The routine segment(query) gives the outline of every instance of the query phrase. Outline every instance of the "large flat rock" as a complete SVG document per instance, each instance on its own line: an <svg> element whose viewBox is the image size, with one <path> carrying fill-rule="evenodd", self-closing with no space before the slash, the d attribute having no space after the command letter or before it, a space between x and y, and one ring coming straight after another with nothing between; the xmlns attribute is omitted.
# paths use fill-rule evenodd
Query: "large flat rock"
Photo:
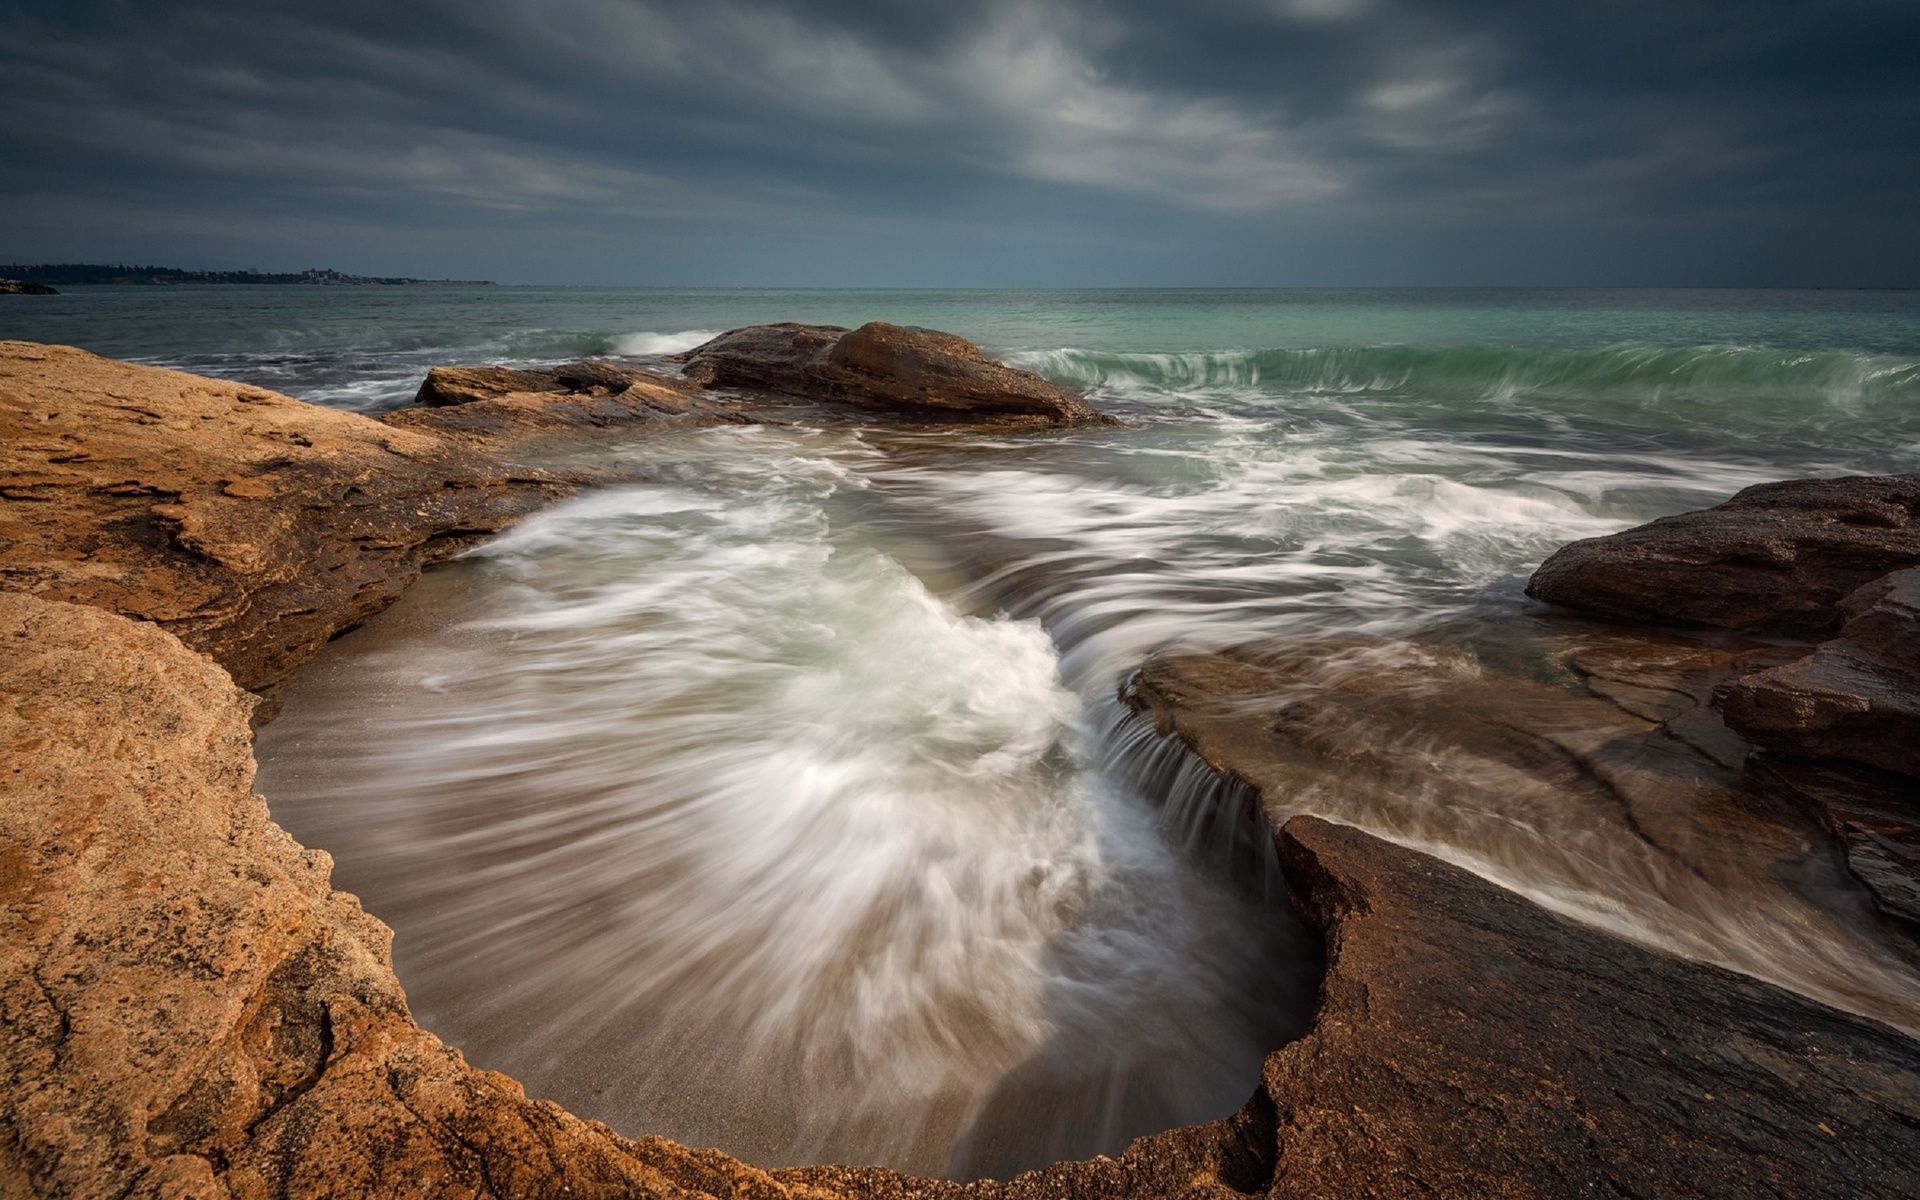
<svg viewBox="0 0 1920 1200"><path fill-rule="evenodd" d="M1749 487L1715 508L1671 516L1620 533L1569 543L1547 559L1529 580L1527 595L1577 610L1648 623L1697 624L1758 634L1803 638L1824 637L1840 624L1839 602L1860 587L1893 571L1920 565L1920 475L1782 481Z"/></svg>
<svg viewBox="0 0 1920 1200"><path fill-rule="evenodd" d="M932 330L873 322L851 331L840 327L787 324L748 327L730 331L680 356L685 378L701 387L763 392L846 405L857 410L925 423L960 423L1006 427L1046 427L1111 423L1078 393L985 357L973 344L957 336Z"/></svg>

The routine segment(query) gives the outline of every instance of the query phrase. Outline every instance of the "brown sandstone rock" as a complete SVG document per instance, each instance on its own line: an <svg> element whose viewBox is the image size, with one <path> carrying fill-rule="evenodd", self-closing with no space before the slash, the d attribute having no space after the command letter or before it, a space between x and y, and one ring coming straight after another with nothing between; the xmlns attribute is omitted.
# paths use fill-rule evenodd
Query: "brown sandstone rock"
<svg viewBox="0 0 1920 1200"><path fill-rule="evenodd" d="M250 793L249 697L219 668L159 628L88 608L0 592L0 741L8 767L0 811L0 917L9 933L0 945L0 1195L66 1197L576 1196L789 1195L753 1167L650 1140L632 1143L527 1096L508 1078L475 1069L413 1023L387 959L391 932L328 884L328 856L296 845Z"/></svg>
<svg viewBox="0 0 1920 1200"><path fill-rule="evenodd" d="M335 636L388 605L422 570L572 489L585 477L514 465L528 451L602 434L610 425L650 430L741 419L726 407L654 377L626 379L619 395L588 377L599 364L587 364L545 393L490 393L453 406L410 410L381 421L308 404L250 386L107 360L72 348L0 341L0 587L98 606L158 623L213 656L249 689L269 686Z"/></svg>
<svg viewBox="0 0 1920 1200"><path fill-rule="evenodd" d="M985 358L973 344L952 334L873 321L851 332L840 327L788 324L748 327L726 333L682 355L685 378L702 387L750 390L834 402L920 421L981 423L1007 427L1094 424L1108 421L1075 392Z"/></svg>
<svg viewBox="0 0 1920 1200"><path fill-rule="evenodd" d="M561 447L613 427L643 433L688 425L744 421L738 405L701 396L680 381L638 368L590 360L545 370L444 367L432 368L415 398L419 406L387 413L380 419L389 425L452 437L498 453L510 450L522 454Z"/></svg>
<svg viewBox="0 0 1920 1200"><path fill-rule="evenodd" d="M1830 633L1842 620L1837 604L1857 588L1890 572L1920 564L1920 475L1792 481L1755 485L1715 508L1668 517L1621 533L1570 543L1548 558L1529 581L1527 595L1578 610L1650 623L1691 623L1775 636L1814 638Z"/></svg>
<svg viewBox="0 0 1920 1200"><path fill-rule="evenodd" d="M295 401L257 388L102 359L74 348L0 342L0 587L97 606L155 622L216 657L247 688L271 684L333 636L388 604L422 569L569 489L566 480L508 464L437 436Z"/></svg>

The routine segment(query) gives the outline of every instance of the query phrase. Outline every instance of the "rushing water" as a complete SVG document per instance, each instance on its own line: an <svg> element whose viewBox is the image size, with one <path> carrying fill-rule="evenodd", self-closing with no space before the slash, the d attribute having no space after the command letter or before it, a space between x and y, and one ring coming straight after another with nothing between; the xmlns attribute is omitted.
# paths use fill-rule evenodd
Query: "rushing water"
<svg viewBox="0 0 1920 1200"><path fill-rule="evenodd" d="M1062 1156L1116 1151L1131 1134L1227 1114L1254 1088L1261 1056L1304 1027L1321 954L1287 912L1242 796L1126 718L1115 690L1155 650L1290 638L1322 659L1320 674L1451 671L1433 639L1490 643L1533 627L1521 583L1550 549L1790 475L1920 470L1920 296L1908 293L1440 292L900 293L231 289L3 298L0 331L236 377L342 407L376 410L404 401L427 364L662 353L753 320L891 320L953 329L1012 362L1086 390L1126 426L1023 436L860 433L802 426L716 429L603 448L638 480L548 510L442 571L302 673L260 741L261 786L284 825L338 858L337 879L395 927L398 971L422 1020L473 1056L588 1115L773 1162L877 1160L928 1173L1001 1175ZM1758 850L1699 868L1658 854L1620 825L1499 781L1451 775L1419 788L1302 778L1286 800L1424 847L1585 920L1915 1028L1920 980L1833 860L1784 817L1705 815L1699 828Z"/></svg>

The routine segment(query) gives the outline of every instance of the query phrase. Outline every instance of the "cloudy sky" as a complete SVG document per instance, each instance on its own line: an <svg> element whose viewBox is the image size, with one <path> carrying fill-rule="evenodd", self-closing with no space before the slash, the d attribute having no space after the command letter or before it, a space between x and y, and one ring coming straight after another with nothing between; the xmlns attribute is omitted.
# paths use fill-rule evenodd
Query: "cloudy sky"
<svg viewBox="0 0 1920 1200"><path fill-rule="evenodd" d="M1915 0L1602 0L1590 3L1406 0L273 0L197 3L0 0L0 261L108 261L494 278L504 282L928 286L1442 284L1920 285L1920 3Z"/></svg>

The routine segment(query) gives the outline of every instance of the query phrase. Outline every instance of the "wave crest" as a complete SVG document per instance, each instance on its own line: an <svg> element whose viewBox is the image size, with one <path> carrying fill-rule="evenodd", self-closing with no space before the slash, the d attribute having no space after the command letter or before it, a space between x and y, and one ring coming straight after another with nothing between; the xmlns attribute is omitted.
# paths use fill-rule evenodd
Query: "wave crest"
<svg viewBox="0 0 1920 1200"><path fill-rule="evenodd" d="M1621 345L1591 349L1496 346L1428 347L1400 346L1326 347L1179 353L1116 353L1067 348L1014 354L1007 361L1072 387L1144 395L1202 389L1251 388L1273 392L1419 394L1444 397L1498 398L1518 395L1619 394L1682 398L1756 393L1852 402L1920 391L1920 359L1839 351L1797 352L1737 346L1664 347Z"/></svg>

